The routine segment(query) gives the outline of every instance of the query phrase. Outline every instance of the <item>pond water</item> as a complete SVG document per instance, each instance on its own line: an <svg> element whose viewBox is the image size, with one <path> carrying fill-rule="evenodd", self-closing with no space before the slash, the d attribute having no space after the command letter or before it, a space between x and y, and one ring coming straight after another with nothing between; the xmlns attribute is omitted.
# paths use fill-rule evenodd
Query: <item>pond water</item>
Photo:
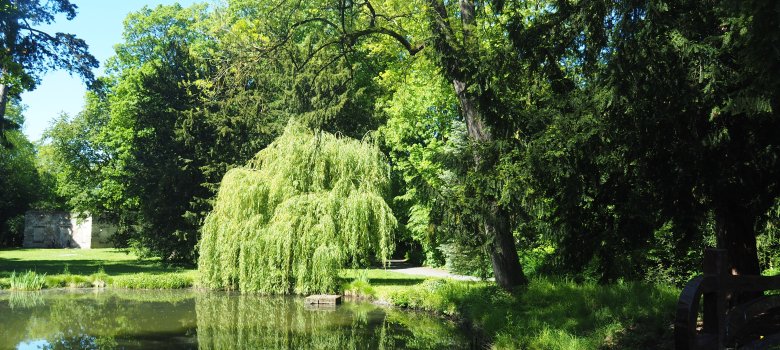
<svg viewBox="0 0 780 350"><path fill-rule="evenodd" d="M0 292L0 349L146 349L153 348L176 349L462 349L475 347L473 340L453 323L422 313L402 311L362 302L347 302L334 308L310 308L304 305L302 298L284 297L267 297L219 292L201 292L189 290L167 291L99 290L53 290L38 292Z"/></svg>

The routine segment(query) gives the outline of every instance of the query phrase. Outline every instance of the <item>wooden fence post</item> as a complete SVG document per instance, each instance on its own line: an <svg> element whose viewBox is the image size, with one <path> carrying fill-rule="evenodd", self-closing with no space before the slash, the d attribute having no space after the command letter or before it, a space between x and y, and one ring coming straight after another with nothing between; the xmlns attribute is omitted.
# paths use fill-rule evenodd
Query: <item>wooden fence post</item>
<svg viewBox="0 0 780 350"><path fill-rule="evenodd" d="M704 262L703 271L705 276L711 276L715 277L716 284L713 292L704 293L703 298L703 333L714 334L717 338L718 349L723 349L723 343L725 338L726 324L726 307L729 294L724 283L726 277L730 274L727 251L722 249L706 249L704 255Z"/></svg>

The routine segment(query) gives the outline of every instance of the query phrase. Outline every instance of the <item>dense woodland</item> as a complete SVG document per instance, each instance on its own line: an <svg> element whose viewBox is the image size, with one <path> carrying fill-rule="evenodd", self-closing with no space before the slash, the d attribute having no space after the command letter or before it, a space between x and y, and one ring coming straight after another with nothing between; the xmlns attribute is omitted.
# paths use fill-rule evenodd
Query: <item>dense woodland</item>
<svg viewBox="0 0 780 350"><path fill-rule="evenodd" d="M244 166L282 134L288 125L359 140L378 148L390 170L384 198L397 222L394 232L395 256L464 273L493 277L507 289L525 283L529 275L552 274L600 281L641 280L680 284L698 271L704 246L727 248L736 274L758 274L780 268L780 5L773 1L741 0L539 0L448 1L440 0L230 0L222 4L146 8L126 18L123 41L106 65L106 75L95 78L89 70L97 64L83 41L69 34L40 33L35 26L52 22L58 12L72 19L77 9L66 0L0 1L0 84L2 88L2 145L0 149L0 245L18 246L26 209L57 209L104 214L121 225L117 243L170 263L193 264L197 261L202 225L213 208L218 187L228 170ZM42 72L60 67L81 75L90 86L83 112L57 117L40 143L32 144L22 133L24 106L18 94L34 88ZM296 167L309 170L317 160L310 157L289 157Z"/></svg>

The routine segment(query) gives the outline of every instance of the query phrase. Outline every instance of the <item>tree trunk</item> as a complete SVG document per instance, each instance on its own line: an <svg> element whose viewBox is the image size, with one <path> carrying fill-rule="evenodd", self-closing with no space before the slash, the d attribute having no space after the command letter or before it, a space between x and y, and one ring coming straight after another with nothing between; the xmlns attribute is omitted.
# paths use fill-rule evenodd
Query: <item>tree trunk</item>
<svg viewBox="0 0 780 350"><path fill-rule="evenodd" d="M479 44L472 34L476 13L475 0L458 0L459 12L462 28L462 44L456 44L457 39L450 24L445 2L441 0L429 0L431 11L430 23L434 36L434 46L439 53L440 66L451 81L459 101L461 112L466 122L469 140L477 144L485 144L492 141L492 136L485 124L476 99L468 90L467 82L470 75L468 67L471 61L472 54L478 50ZM527 280L520 265L507 213L499 206L495 198L487 198L486 212L481 229L483 235L490 240L489 251L497 284L506 290L525 284ZM474 160L478 168L484 160L478 152Z"/></svg>
<svg viewBox="0 0 780 350"><path fill-rule="evenodd" d="M733 202L729 202L715 209L716 231L718 248L727 250L731 268L732 274L739 275L759 275L761 273L757 254L755 224L757 217L751 213L749 209L742 207Z"/></svg>
<svg viewBox="0 0 780 350"><path fill-rule="evenodd" d="M0 148L10 148L11 146L6 137L6 126L10 126L14 124L12 124L5 120L4 116L5 117L8 99L8 88L5 84L0 84Z"/></svg>
<svg viewBox="0 0 780 350"><path fill-rule="evenodd" d="M4 118L6 112L6 108L8 100L8 88L5 84L0 84L0 119ZM4 125L4 123L0 123L0 126Z"/></svg>
<svg viewBox="0 0 780 350"><path fill-rule="evenodd" d="M488 250L491 260L495 279L498 285L505 289L510 290L527 283L527 279L522 269L515 245L512 231L509 222L508 215L494 200L490 200L488 204L488 214L484 219L482 234L490 240ZM477 108L476 101L466 92L466 84L457 80L453 80L454 88L460 103L461 111L466 121L468 136L474 143L484 143L492 141L492 137L485 125ZM476 152L475 161L477 167L483 161L481 156Z"/></svg>
<svg viewBox="0 0 780 350"><path fill-rule="evenodd" d="M491 213L490 217L486 219L484 227L485 234L492 238L489 249L495 280L499 286L505 289L510 290L518 286L527 284L527 279L522 269L518 256L511 228L507 218L508 215L495 203L491 203L490 206Z"/></svg>
<svg viewBox="0 0 780 350"><path fill-rule="evenodd" d="M752 215L749 209L737 205L735 200L718 207L715 211L717 246L721 249L726 249L732 275L760 275L760 269L757 252L755 226L757 215ZM749 291L737 293L728 298L731 305L737 305L761 297L764 292L753 292Z"/></svg>

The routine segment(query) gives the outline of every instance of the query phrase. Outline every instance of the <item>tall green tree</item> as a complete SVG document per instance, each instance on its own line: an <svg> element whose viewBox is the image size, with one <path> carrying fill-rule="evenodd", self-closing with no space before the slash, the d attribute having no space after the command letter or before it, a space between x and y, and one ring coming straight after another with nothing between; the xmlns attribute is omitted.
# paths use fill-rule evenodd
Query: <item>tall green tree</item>
<svg viewBox="0 0 780 350"><path fill-rule="evenodd" d="M489 83L497 77L494 70L483 69L506 60L501 59L509 46L501 21L501 6L493 6L491 2L477 4L471 1L447 2L442 1L410 2L385 1L335 2L307 2L305 11L300 4L292 5L288 11L296 15L279 24L279 34L272 43L284 42L297 36L301 28L318 27L335 39L316 45L314 51L321 56L329 56L320 52L334 46L339 49L329 57L338 57L339 53L352 51L367 43L389 41L405 52L395 54L400 57L415 55L425 50L430 51L446 79L450 81L460 106L460 113L465 123L472 151L471 166L463 173L464 181L461 207L454 210L463 212L468 220L460 221L471 229L475 237L486 242L496 281L507 289L526 283L526 278L519 262L513 234L513 225L506 203L501 201L502 183L489 179L496 174L501 140L512 136L511 130L505 127L509 109L490 89Z"/></svg>
<svg viewBox="0 0 780 350"><path fill-rule="evenodd" d="M85 42L71 34L63 33L50 34L41 30L39 26L52 23L57 14L64 14L69 21L76 16L77 6L66 0L1 0L0 5L0 141L5 140L3 131L9 128L18 128L18 125L5 118L6 108L9 98L17 97L24 91L34 89L38 83L42 74L51 69L65 69L79 75L89 84L95 79L91 69L98 67L98 61L87 51L88 47Z"/></svg>
<svg viewBox="0 0 780 350"><path fill-rule="evenodd" d="M346 266L364 267L371 261L387 259L393 248L393 234L397 222L386 202L390 170L385 158L376 146L369 143L321 132L315 134L292 122L281 136L243 167L233 169L227 173L222 181L214 209L206 219L198 264L204 284L208 287L274 294L333 292L338 288L338 270Z"/></svg>
<svg viewBox="0 0 780 350"><path fill-rule="evenodd" d="M570 266L583 265L590 257L599 256L603 266L640 266L648 245L663 232L672 232L672 247L681 248L678 256L685 256L689 249L701 249L702 235L714 230L718 246L728 250L735 274L760 274L756 250L756 235L778 195L777 83L768 77L777 74L779 55L766 49L777 45L778 31L777 11L770 4L726 1L710 2L593 2L574 4L552 1L546 12L527 23L515 21L509 29L519 56L534 62L533 69L551 82L551 103L545 104L557 116L548 120L544 136L536 139L532 158L538 184L554 199L565 235L564 244L571 253ZM626 262L614 263L616 245L631 258ZM615 277L622 272L606 272Z"/></svg>
<svg viewBox="0 0 780 350"><path fill-rule="evenodd" d="M125 42L117 46L117 55L111 66L116 70L117 84L109 97L111 117L107 132L122 141L111 146L122 151L119 155L122 181L125 185L122 195L126 205L121 213L131 245L147 255L160 256L166 261L190 263L195 261L195 247L199 234L201 208L192 205L193 198L207 197L208 191L202 185L205 181L201 168L203 162L195 156L193 147L182 138L179 131L182 122L200 102L200 89L193 83L202 77L203 71L193 55L196 46L207 37L198 25L207 17L207 7L200 5L184 8L175 5L147 8L129 15L125 22Z"/></svg>
<svg viewBox="0 0 780 350"><path fill-rule="evenodd" d="M195 84L203 72L193 57L194 48L206 37L197 24L207 16L207 6L199 5L188 8L174 5L146 8L129 15L125 23L125 41L116 48L117 54L107 63L109 75L101 79L101 88L88 93L85 109L73 118L60 118L45 135L49 143L52 167L58 175L58 191L69 199L70 206L78 211L104 215L117 221L120 227L120 239L145 255L161 256L165 261L193 263L202 209L191 204L194 198L208 197L208 191L202 185L205 181L200 168L202 162L195 157L194 150L178 130L200 98L199 89Z"/></svg>
<svg viewBox="0 0 780 350"><path fill-rule="evenodd" d="M100 90L87 92L84 109L75 116L63 115L53 121L50 127L43 132L43 144L40 148L39 159L46 171L54 176L57 194L66 199L68 209L78 212L108 214L116 211L120 204L122 182L118 179L114 161L117 157L117 152L109 146L108 138L104 137L106 127L111 119L108 110L108 88L109 84L105 83Z"/></svg>
<svg viewBox="0 0 780 350"><path fill-rule="evenodd" d="M59 209L61 204L53 193L52 184L45 172L40 171L36 160L37 152L35 145L19 130L7 130L6 135L10 148L0 148L0 247L18 247L23 243L24 215L29 209ZM12 99L8 105L6 117L12 122L20 126L24 126L23 106L18 99Z"/></svg>

